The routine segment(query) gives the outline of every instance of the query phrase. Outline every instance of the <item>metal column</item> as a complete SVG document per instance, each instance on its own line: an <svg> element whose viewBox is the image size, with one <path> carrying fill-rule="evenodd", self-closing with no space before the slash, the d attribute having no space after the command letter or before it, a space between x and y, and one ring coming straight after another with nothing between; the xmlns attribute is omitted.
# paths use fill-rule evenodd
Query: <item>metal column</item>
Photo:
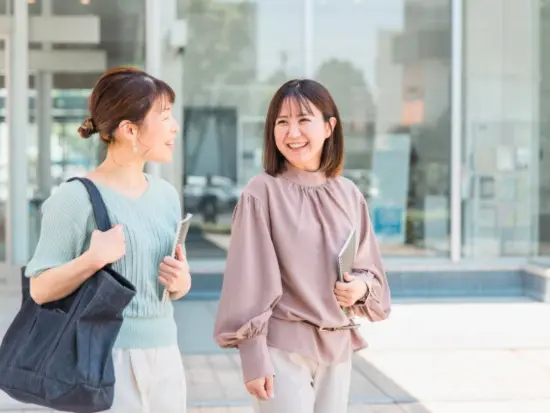
<svg viewBox="0 0 550 413"><path fill-rule="evenodd" d="M8 69L7 73L8 89L8 115L7 119L9 135L9 180L7 245L9 262L13 265L21 265L26 263L29 253L29 211L27 195L28 179L27 143L29 112L28 107L28 5L26 1L14 1L13 20L11 38L7 41Z"/></svg>
<svg viewBox="0 0 550 413"><path fill-rule="evenodd" d="M146 38L145 50L146 58L146 62L145 67L147 72L153 76L161 78L162 62L164 47L162 32L162 9L158 5L158 0L145 0ZM157 163L147 163L147 172L154 176L161 176L161 165Z"/></svg>
<svg viewBox="0 0 550 413"><path fill-rule="evenodd" d="M304 77L308 78L313 79L314 75L313 53L314 41L314 0L303 0L304 4Z"/></svg>
<svg viewBox="0 0 550 413"><path fill-rule="evenodd" d="M450 244L450 254L452 262L456 262L461 259L462 243L462 174L463 108L463 94L464 54L463 33L464 23L463 19L464 5L464 0L452 0L452 14L451 25L452 29L451 94L451 185L450 216L451 223Z"/></svg>

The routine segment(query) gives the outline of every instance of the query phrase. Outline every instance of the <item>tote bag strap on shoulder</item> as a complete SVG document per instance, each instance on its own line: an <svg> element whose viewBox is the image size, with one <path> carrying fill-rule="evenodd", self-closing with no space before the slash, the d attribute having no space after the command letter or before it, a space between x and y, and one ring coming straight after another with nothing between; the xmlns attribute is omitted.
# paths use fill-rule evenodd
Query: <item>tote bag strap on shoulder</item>
<svg viewBox="0 0 550 413"><path fill-rule="evenodd" d="M97 187L90 179L81 177L73 177L66 182L70 182L76 180L80 181L86 188L91 202L94 216L96 224L99 230L103 232L110 230L112 227L111 222L109 218L106 206L100 193Z"/></svg>

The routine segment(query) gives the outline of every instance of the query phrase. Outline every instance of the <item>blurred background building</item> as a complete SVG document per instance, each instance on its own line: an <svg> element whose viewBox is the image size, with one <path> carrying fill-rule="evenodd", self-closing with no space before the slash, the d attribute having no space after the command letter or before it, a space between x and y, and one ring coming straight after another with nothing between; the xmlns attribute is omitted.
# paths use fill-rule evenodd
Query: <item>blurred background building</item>
<svg viewBox="0 0 550 413"><path fill-rule="evenodd" d="M544 266L550 254L550 1L546 0L0 0L0 66L2 70L0 94L0 289L18 280L18 267L26 262L35 247L39 232L41 202L64 180L92 169L101 160L105 150L97 140L81 140L76 129L87 114L87 98L97 78L108 68L124 64L140 67L169 82L178 93L174 113L183 126L175 164L148 168L172 182L181 193L184 209L196 215L186 248L193 271L204 276L196 278L196 296L217 293L230 233L232 210L249 178L260 173L264 118L270 97L283 82L294 77L313 77L328 87L340 108L346 138L345 175L356 182L369 202L371 216L396 294L481 294L506 295L523 294L531 287L525 275L533 265Z"/></svg>

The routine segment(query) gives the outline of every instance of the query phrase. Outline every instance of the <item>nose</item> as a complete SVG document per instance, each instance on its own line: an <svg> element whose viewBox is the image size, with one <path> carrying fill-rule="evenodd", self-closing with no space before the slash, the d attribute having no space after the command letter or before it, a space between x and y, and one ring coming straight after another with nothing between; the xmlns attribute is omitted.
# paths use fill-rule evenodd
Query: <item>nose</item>
<svg viewBox="0 0 550 413"><path fill-rule="evenodd" d="M173 130L175 133L179 132L180 128L179 124L175 119L173 122Z"/></svg>
<svg viewBox="0 0 550 413"><path fill-rule="evenodd" d="M301 134L298 124L295 122L290 122L289 130L288 135L292 138L299 137Z"/></svg>

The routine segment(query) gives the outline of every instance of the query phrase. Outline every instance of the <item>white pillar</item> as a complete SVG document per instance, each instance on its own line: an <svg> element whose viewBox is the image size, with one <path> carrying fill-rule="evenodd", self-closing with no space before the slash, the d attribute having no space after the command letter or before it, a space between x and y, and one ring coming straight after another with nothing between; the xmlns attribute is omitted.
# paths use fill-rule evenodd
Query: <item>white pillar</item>
<svg viewBox="0 0 550 413"><path fill-rule="evenodd" d="M41 71L35 74L35 85L37 93L36 104L36 118L38 134L38 161L37 176L39 196L44 198L49 196L52 187L51 170L51 142L52 120L52 99L51 94L53 81L51 72Z"/></svg>
<svg viewBox="0 0 550 413"><path fill-rule="evenodd" d="M162 74L162 58L165 48L165 43L163 42L162 27L162 9L158 5L158 0L145 0L146 37L145 54L146 55L145 70L153 76L161 78ZM157 163L148 163L146 169L152 175L157 176L161 176L161 166Z"/></svg>
<svg viewBox="0 0 550 413"><path fill-rule="evenodd" d="M455 262L461 260L462 242L462 144L463 138L462 133L463 111L463 86L462 82L463 76L463 27L464 23L463 18L463 11L464 9L463 0L452 0L452 59L451 74L452 78L451 85L451 191L450 214L451 227L450 240L450 259Z"/></svg>
<svg viewBox="0 0 550 413"><path fill-rule="evenodd" d="M315 75L314 70L313 58L314 38L314 0L304 0L304 77L312 79Z"/></svg>
<svg viewBox="0 0 550 413"><path fill-rule="evenodd" d="M13 22L11 38L7 41L8 53L8 69L7 73L8 87L8 113L9 149L9 180L7 250L11 265L21 265L27 262L29 251L29 221L27 192L28 182L27 139L29 114L28 107L28 5L26 1L14 1L14 7Z"/></svg>
<svg viewBox="0 0 550 413"><path fill-rule="evenodd" d="M44 198L49 196L52 187L51 170L51 143L52 121L52 100L53 74L49 71L40 71L35 74L36 102L36 119L38 134L38 161L37 176L39 196ZM51 0L43 0L42 5L42 15L46 17L51 15ZM51 51L51 43L42 43L42 49L46 51Z"/></svg>

